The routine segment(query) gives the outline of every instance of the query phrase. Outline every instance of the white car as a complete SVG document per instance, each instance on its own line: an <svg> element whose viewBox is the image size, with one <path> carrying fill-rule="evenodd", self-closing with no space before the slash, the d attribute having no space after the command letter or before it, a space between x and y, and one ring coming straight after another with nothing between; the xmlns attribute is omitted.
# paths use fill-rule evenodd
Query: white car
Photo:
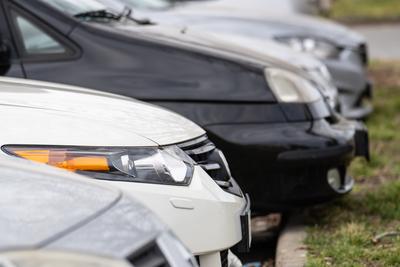
<svg viewBox="0 0 400 267"><path fill-rule="evenodd" d="M62 168L102 180L106 184L115 186L132 195L156 213L175 233L198 258L200 266L226 266L229 248L236 246L240 250L247 250L251 242L249 224L250 212L249 201L232 178L223 155L207 138L204 131L195 124L175 113L125 97L70 86L16 79L0 78L0 114L4 127L0 133L0 143L3 153Z"/></svg>
<svg viewBox="0 0 400 267"><path fill-rule="evenodd" d="M245 13L252 14L256 14L266 12L271 9L279 13L293 13L316 14L320 12L328 12L331 6L331 0L221 0L217 1L213 0L207 0L206 2L208 10L212 12L216 11L219 12L236 13L241 14ZM194 0L128 0L135 8L151 10L163 10L174 7L178 10L181 6L185 7L188 3L190 7L194 9L197 8L196 2L204 2L206 1Z"/></svg>

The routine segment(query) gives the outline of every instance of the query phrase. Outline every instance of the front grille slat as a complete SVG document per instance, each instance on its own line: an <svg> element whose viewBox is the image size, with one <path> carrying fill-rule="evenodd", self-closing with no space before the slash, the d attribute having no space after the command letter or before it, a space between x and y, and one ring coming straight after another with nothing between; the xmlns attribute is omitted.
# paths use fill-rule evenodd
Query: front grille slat
<svg viewBox="0 0 400 267"><path fill-rule="evenodd" d="M227 267L229 266L228 257L228 252L229 254L228 250L225 250L220 252L221 262L221 267Z"/></svg>
<svg viewBox="0 0 400 267"><path fill-rule="evenodd" d="M191 149L184 151L189 155L200 155L209 153L216 149L215 145L211 143L209 143L207 144L197 148Z"/></svg>
<svg viewBox="0 0 400 267"><path fill-rule="evenodd" d="M359 45L358 50L359 53L363 64L364 64L364 66L368 65L369 58L368 53L368 49L366 44L364 43L363 43Z"/></svg>
<svg viewBox="0 0 400 267"><path fill-rule="evenodd" d="M198 164L215 180L229 181L230 177L231 178L227 169L228 168L219 155L219 153L216 147L209 139L205 136L199 138L192 141L187 142L177 145Z"/></svg>
<svg viewBox="0 0 400 267"><path fill-rule="evenodd" d="M227 181L220 181L216 180L216 183L220 186L224 188L228 188L232 186L231 182Z"/></svg>
<svg viewBox="0 0 400 267"><path fill-rule="evenodd" d="M211 163L209 164L201 164L201 167L207 171L215 171L221 169L221 168L220 164L216 163Z"/></svg>

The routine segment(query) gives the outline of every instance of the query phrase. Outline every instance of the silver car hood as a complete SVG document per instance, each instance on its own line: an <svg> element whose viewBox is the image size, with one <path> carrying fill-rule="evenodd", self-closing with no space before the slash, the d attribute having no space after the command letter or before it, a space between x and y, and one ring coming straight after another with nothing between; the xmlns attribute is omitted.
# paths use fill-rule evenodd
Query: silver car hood
<svg viewBox="0 0 400 267"><path fill-rule="evenodd" d="M23 249L35 249L46 248L81 252L120 258L124 258L144 245L152 242L168 229L153 213L138 202L123 195L119 190L101 185L97 181L62 170L16 158L10 158L0 155L0 251Z"/></svg>
<svg viewBox="0 0 400 267"><path fill-rule="evenodd" d="M69 86L40 82L15 79L0 78L0 112L3 124L8 129L0 132L0 144L27 144L60 145L95 146L152 146L173 144L196 138L206 133L200 127L179 115L161 108L125 97Z"/></svg>
<svg viewBox="0 0 400 267"><path fill-rule="evenodd" d="M298 14L291 12L278 12L272 4L268 5L268 8L261 8L265 4L254 3L254 7L258 6L257 11L244 9L240 6L251 5L245 1L239 1L221 0L219 1L200 1L178 6L167 11L161 12L143 12L138 14L152 18L156 21L160 20L164 22L170 19L174 23L180 25L186 21L189 26L193 20L215 21L213 23L220 23L225 20L229 24L229 20L241 20L258 28L260 32L260 36L268 36L272 37L289 35L294 36L302 35L313 36L329 40L338 45L349 47L354 47L361 43L365 42L365 38L356 32L345 27L338 23L314 16Z"/></svg>
<svg viewBox="0 0 400 267"><path fill-rule="evenodd" d="M259 52L268 55L272 59L291 64L301 69L307 70L311 70L320 69L324 64L319 60L307 54L299 52L294 51L290 48L284 45L279 44L274 41L270 40L262 40L244 36L234 34L224 33L219 33L214 36L221 40L226 40L226 42L230 42Z"/></svg>
<svg viewBox="0 0 400 267"><path fill-rule="evenodd" d="M5 250L13 248L26 248L35 247L45 244L57 236L62 234L106 209L121 197L120 192L88 183L77 179L67 179L70 173L59 171L49 167L31 163L21 159L6 160L3 155L0 164L0 249Z"/></svg>

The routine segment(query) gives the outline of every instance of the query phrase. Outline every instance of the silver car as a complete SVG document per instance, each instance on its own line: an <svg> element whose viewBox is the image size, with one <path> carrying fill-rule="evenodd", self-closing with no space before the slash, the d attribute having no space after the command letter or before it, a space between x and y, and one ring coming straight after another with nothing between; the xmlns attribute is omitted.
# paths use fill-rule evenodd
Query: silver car
<svg viewBox="0 0 400 267"><path fill-rule="evenodd" d="M168 266L183 267L198 266L193 257L168 229L152 212L136 201L127 197L120 191L113 188L101 186L96 182L72 173L18 159L10 159L2 156L0 163L0 266L11 267L70 266L113 266L117 267L150 266ZM92 255L101 255L100 260ZM150 265L154 263L159 265Z"/></svg>

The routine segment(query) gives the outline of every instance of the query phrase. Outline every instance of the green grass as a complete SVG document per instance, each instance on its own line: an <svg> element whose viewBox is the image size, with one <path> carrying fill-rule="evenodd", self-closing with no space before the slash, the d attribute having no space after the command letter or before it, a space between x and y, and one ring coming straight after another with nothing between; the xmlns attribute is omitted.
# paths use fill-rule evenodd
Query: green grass
<svg viewBox="0 0 400 267"><path fill-rule="evenodd" d="M307 267L319 266L400 266L400 236L393 236L384 238L379 242L373 242L374 237L382 233L400 231L400 79L400 63L374 63L372 67L372 74L377 84L374 103L375 111L373 115L367 122L370 131L372 155L372 161L368 164L363 160L356 161L351 167L351 171L357 182L354 193L334 202L309 211L310 219L309 235L306 241L309 251Z"/></svg>
<svg viewBox="0 0 400 267"><path fill-rule="evenodd" d="M400 0L335 0L333 6L330 16L335 19L351 21L370 21L393 20L400 19Z"/></svg>

